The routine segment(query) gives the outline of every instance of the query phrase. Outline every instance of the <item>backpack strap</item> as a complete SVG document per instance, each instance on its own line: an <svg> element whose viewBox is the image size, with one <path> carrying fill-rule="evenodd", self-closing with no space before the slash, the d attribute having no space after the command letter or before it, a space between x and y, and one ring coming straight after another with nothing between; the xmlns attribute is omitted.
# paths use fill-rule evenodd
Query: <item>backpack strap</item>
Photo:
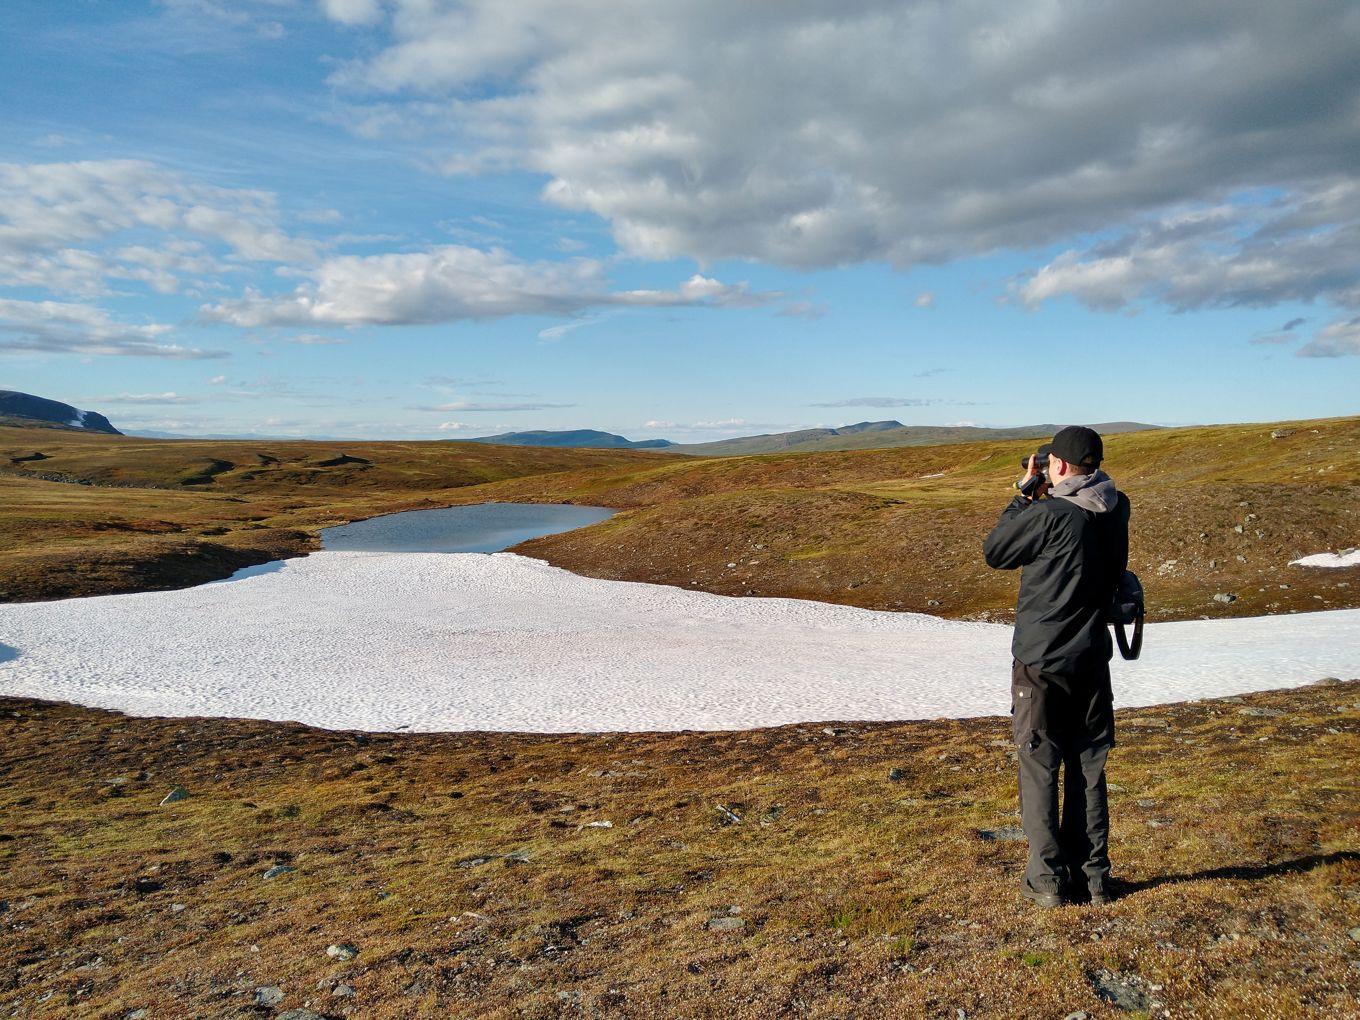
<svg viewBox="0 0 1360 1020"><path fill-rule="evenodd" d="M1126 660L1133 660L1139 657L1141 650L1143 638L1144 610L1140 605L1133 624L1133 635L1131 641L1126 637L1123 624L1117 622L1113 625L1117 644L1122 658Z"/></svg>

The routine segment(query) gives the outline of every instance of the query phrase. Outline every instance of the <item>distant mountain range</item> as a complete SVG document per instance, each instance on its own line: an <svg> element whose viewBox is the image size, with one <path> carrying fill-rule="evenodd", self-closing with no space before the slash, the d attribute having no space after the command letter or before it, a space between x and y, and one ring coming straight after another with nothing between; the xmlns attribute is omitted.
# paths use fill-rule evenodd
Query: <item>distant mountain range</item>
<svg viewBox="0 0 1360 1020"><path fill-rule="evenodd" d="M1061 426L1050 423L1008 428L906 425L895 420L856 423L836 428L818 428L734 438L703 443L678 444L666 439L632 440L614 433L591 429L518 431L457 441L514 446L650 450L694 456L738 456L785 452L838 451L1051 437ZM30 425L122 435L103 415L61 402L16 391L0 390L0 424ZM252 440L284 438L259 434L189 436L148 430L137 433L147 438ZM1156 429L1155 425L1124 421L1097 423L1091 426L1104 435Z"/></svg>
<svg viewBox="0 0 1360 1020"><path fill-rule="evenodd" d="M652 449L664 452L696 456L739 456L768 453L830 451L935 445L1028 438L1049 438L1062 426L1050 423L1010 428L988 428L972 426L909 426L895 420L857 423L836 428L821 428L735 438L695 444L679 444L666 440L631 441L617 434L592 430L514 432L466 440L472 442L526 446ZM1091 425L1103 435L1148 430L1159 426L1134 422L1107 422Z"/></svg>
<svg viewBox="0 0 1360 1020"><path fill-rule="evenodd" d="M512 432L460 441L519 446L624 449L664 449L676 447L671 441L662 439L631 441L620 435L596 430L582 429L566 431L534 431Z"/></svg>
<svg viewBox="0 0 1360 1020"><path fill-rule="evenodd" d="M810 429L721 440L707 443L675 445L669 448L671 452L702 456L734 456L791 451L800 452L830 451L935 445L1030 438L1051 438L1062 425L1049 423L1007 428L989 428L974 426L917 426L892 420L858 423L837 428ZM1150 430L1160 426L1135 422L1104 422L1089 426L1104 435Z"/></svg>
<svg viewBox="0 0 1360 1020"><path fill-rule="evenodd" d="M17 391L0 390L0 424L33 425L74 429L117 435L122 434L101 414L92 411L82 410L65 403Z"/></svg>

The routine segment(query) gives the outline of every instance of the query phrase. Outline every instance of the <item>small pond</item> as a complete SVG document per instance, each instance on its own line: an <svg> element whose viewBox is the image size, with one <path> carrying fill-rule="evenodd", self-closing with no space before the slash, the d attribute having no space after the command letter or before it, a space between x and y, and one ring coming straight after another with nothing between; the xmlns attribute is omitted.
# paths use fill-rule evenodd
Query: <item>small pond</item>
<svg viewBox="0 0 1360 1020"><path fill-rule="evenodd" d="M609 508L561 504L484 503L453 507L400 512L325 529L321 533L323 548L328 551L442 552L497 552L532 538L573 530L607 519L616 511Z"/></svg>

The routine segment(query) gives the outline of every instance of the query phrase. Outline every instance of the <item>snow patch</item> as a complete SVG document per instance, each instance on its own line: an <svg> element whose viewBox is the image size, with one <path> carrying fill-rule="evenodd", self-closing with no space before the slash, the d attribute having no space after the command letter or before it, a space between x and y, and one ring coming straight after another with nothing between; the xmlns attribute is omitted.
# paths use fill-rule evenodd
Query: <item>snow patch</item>
<svg viewBox="0 0 1360 1020"><path fill-rule="evenodd" d="M1351 549L1336 553L1329 552L1309 555L1289 562L1291 566L1297 566L1331 568L1339 568L1360 565L1360 549Z"/></svg>
<svg viewBox="0 0 1360 1020"><path fill-rule="evenodd" d="M86 428L85 421L89 412L77 409L76 411L77 417L66 424L72 427Z"/></svg>
<svg viewBox="0 0 1360 1020"><path fill-rule="evenodd" d="M799 722L1005 715L1009 711L1010 627L780 598L726 597L661 585L586 578L516 554L323 552L240 572L230 581L181 590L0 606L0 694L55 699L142 715L228 716L297 721L330 728L440 731L478 729L552 732L735 729ZM1114 663L1116 702L1130 706L1242 693L1360 673L1360 609L1274 617L1150 624L1142 660Z"/></svg>

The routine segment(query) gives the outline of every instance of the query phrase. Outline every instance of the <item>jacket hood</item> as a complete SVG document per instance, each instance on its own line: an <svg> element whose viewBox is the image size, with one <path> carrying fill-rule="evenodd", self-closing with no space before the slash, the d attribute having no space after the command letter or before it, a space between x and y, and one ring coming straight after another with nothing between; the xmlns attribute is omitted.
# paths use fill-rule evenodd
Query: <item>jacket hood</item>
<svg viewBox="0 0 1360 1020"><path fill-rule="evenodd" d="M1118 491L1112 478L1099 468L1090 474L1069 477L1062 480L1050 490L1050 495L1068 500L1087 510L1097 513L1111 512L1118 504Z"/></svg>

